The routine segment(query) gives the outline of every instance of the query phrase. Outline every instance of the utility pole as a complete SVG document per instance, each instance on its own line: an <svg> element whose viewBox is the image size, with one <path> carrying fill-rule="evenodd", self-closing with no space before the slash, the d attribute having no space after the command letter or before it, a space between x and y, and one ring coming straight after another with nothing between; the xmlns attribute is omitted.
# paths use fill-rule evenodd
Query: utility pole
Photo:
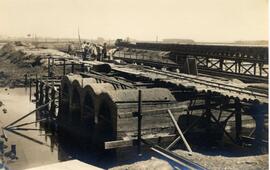
<svg viewBox="0 0 270 170"><path fill-rule="evenodd" d="M79 43L79 47L81 47L81 41L79 28L78 26L78 35Z"/></svg>

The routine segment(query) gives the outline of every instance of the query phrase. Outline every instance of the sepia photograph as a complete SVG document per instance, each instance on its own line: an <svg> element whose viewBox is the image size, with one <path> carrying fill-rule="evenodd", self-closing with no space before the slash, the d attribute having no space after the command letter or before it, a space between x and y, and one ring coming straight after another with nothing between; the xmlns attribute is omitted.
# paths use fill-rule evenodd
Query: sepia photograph
<svg viewBox="0 0 270 170"><path fill-rule="evenodd" d="M269 4L268 0L86 0L0 0L0 170L100 170L104 169L115 170L269 170L268 140L269 80L268 69L269 51Z"/></svg>

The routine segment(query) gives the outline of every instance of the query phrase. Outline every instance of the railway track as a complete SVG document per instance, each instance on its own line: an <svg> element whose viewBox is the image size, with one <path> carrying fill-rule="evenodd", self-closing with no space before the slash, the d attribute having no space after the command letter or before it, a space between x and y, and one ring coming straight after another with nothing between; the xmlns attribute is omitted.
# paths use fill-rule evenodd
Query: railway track
<svg viewBox="0 0 270 170"><path fill-rule="evenodd" d="M169 151L161 147L157 146L151 146L150 149L167 158L177 163L180 169L189 170L206 170L206 168L188 159L184 157Z"/></svg>
<svg viewBox="0 0 270 170"><path fill-rule="evenodd" d="M239 93L239 95L244 94L261 97L268 97L267 92L266 94L264 93L254 92L241 87L227 84L219 82L215 82L195 77L186 76L183 74L180 75L180 74L168 71L158 70L153 69L149 68L145 68L147 71L155 73L160 75L164 75L173 78L177 78L187 80L191 82L208 86L220 89L229 91L229 92L233 91L234 92Z"/></svg>
<svg viewBox="0 0 270 170"><path fill-rule="evenodd" d="M123 68L115 66L112 66L113 70L117 72L122 72L126 74L135 74L140 77L148 78L150 74L153 77L161 77L161 81L166 82L171 82L174 84L180 84L185 87L187 84L191 84L191 88L200 91L208 91L220 93L225 96L243 99L259 100L263 103L268 103L268 91L254 87L256 88L248 88L248 86L244 84L239 84L232 82L228 81L228 79L218 79L208 76L207 77L203 76L197 76L179 73L171 71L167 71L165 70L152 68L148 66L135 66L134 65L135 69L131 68Z"/></svg>
<svg viewBox="0 0 270 170"><path fill-rule="evenodd" d="M236 78L243 81L247 82L251 80L255 82L259 82L266 83L268 82L268 77L266 77L251 75L244 74L231 72L226 72L215 69L207 68L198 66L198 71L199 75L204 74L210 75L213 76L219 76L231 78ZM142 59L136 59L136 57L135 56L128 58L126 56L126 58L118 56L115 56L116 59L120 59L125 61L129 63L142 63L145 65L151 66L154 67L163 67L171 69L178 69L182 66L176 63L168 62L153 61Z"/></svg>

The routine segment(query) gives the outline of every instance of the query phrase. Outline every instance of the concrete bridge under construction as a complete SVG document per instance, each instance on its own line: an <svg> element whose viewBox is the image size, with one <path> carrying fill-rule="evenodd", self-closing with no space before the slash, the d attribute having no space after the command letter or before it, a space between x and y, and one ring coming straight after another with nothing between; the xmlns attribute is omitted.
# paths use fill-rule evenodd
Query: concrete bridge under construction
<svg viewBox="0 0 270 170"><path fill-rule="evenodd" d="M156 61L154 67L151 63L151 56L143 54L155 47L144 45L148 48L142 52L141 49L115 44L120 47L113 55L128 62L132 60L132 64L108 60L103 62L95 61L85 61L75 58L48 57L48 75L44 77L30 77L30 84L35 83L36 88L35 99L39 107L46 110L50 119L56 123L58 128L72 135L85 139L95 146L100 149L110 149L137 146L140 153L141 143L179 160L183 160L169 151L177 144L183 142L188 151L192 152L189 142L201 141L208 143L215 141L228 140L235 144L240 145L250 144L254 146L266 146L268 138L267 122L268 118L268 90L263 82L269 77L261 75L249 75L239 74L240 78L255 77L253 84L205 73L189 74L176 71L176 67L181 69L181 64L164 62L167 52L162 51L162 55L156 55L160 60ZM266 64L265 53L264 49L260 49L262 58L252 59L253 62ZM53 73L55 67L63 68L63 72L59 75ZM142 55L146 58L139 59L138 55ZM236 55L232 58L236 62ZM251 62L251 57L246 57ZM223 70L224 74L229 71ZM124 57L120 55L124 52Z"/></svg>
<svg viewBox="0 0 270 170"><path fill-rule="evenodd" d="M175 126L168 113L168 109L173 113L174 119L180 122L179 127L184 130L184 134L188 134L203 122L204 126L201 130L211 134L225 135L234 143L241 144L244 139L253 139L254 135L260 138L265 128L261 126L257 127L256 134L252 133L253 137L243 135L242 125L245 120L253 120L258 124L262 124L268 117L267 104L268 106L268 95L266 91L256 86L237 82L226 79L220 79L184 74L166 70L153 69L147 66L135 65L120 65L108 62L86 61L82 61L70 59L49 58L54 61L47 62L56 66L63 67L63 75L54 80L54 86L59 85L59 111L57 119L62 127L76 134L87 134L86 136L90 137L93 143L101 144L105 148L110 148L134 145L134 141L136 141L138 136L138 116L141 116L140 131L142 138L153 140L159 138L163 138L167 140L175 138L174 130ZM50 100L45 98L49 96L51 90L45 88L49 83L45 81L38 81L37 90L39 94L48 93L38 97L42 104ZM233 129L230 133L225 130L228 125ZM259 107L262 113L256 112ZM52 66L48 66L49 71ZM188 122L187 117L191 119ZM194 117L199 119L194 120Z"/></svg>

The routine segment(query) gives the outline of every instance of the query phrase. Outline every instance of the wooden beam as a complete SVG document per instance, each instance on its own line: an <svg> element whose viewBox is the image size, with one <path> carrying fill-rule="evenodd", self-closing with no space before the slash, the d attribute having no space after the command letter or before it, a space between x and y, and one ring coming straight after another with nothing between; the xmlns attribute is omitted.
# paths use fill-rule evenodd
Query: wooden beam
<svg viewBox="0 0 270 170"><path fill-rule="evenodd" d="M125 147L136 146L137 142L137 139L133 138L133 139L124 140L108 141L104 143L104 148L107 149L120 148ZM143 140L150 142L162 142L160 141L165 142L169 142L175 138L176 136L175 134L171 135L167 134L169 135L163 136L147 137L143 138Z"/></svg>

